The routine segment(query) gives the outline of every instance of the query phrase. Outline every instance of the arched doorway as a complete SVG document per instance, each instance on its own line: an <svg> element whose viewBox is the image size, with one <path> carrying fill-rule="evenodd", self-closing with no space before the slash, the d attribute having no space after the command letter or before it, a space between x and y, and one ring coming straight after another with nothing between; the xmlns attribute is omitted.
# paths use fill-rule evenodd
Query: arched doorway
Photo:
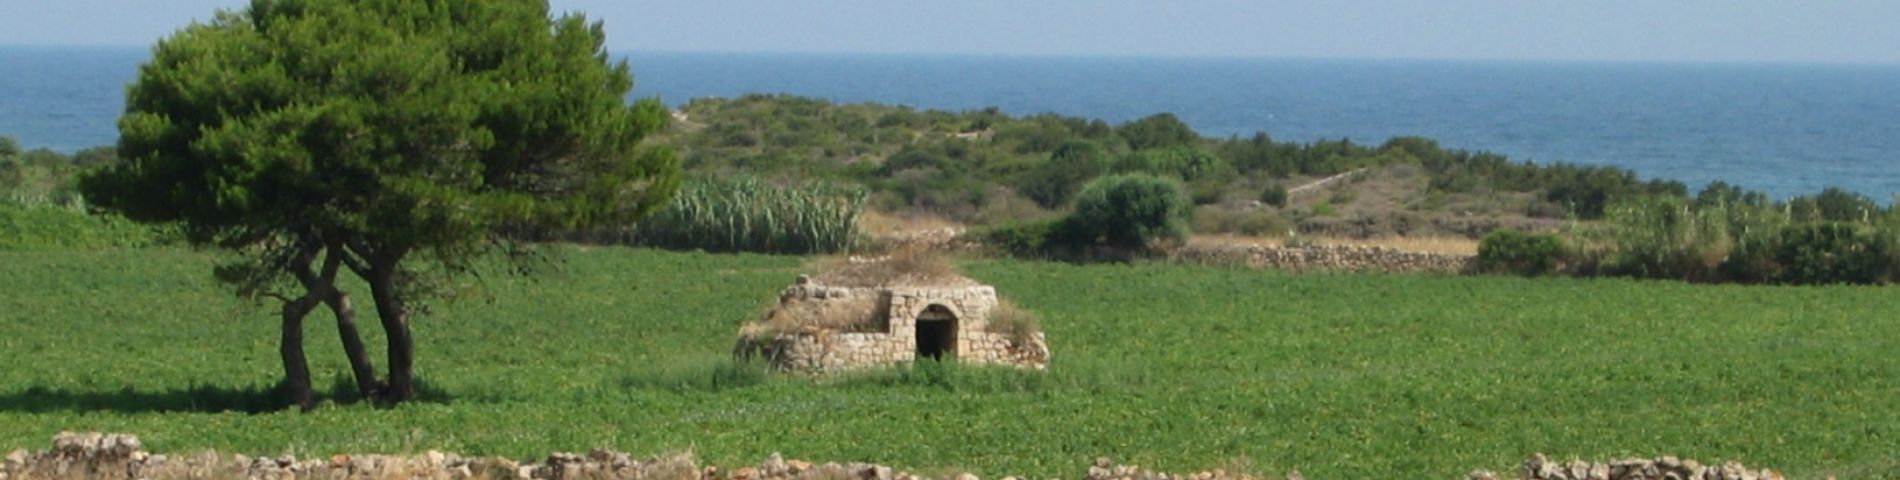
<svg viewBox="0 0 1900 480"><path fill-rule="evenodd" d="M946 358L954 358L956 354L958 320L949 309L941 305L931 305L918 315L915 323L916 337L916 355L918 359L942 360Z"/></svg>

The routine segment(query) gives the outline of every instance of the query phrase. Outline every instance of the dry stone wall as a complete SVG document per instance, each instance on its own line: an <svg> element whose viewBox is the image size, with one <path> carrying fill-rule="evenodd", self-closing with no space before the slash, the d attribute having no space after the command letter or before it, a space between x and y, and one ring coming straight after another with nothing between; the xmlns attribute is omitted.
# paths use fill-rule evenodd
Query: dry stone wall
<svg viewBox="0 0 1900 480"><path fill-rule="evenodd" d="M1605 462L1592 462L1575 460L1565 463L1553 462L1542 454L1536 454L1525 462L1521 478L1532 480L1783 480L1783 475L1768 469L1753 470L1733 460L1720 466L1704 465L1696 461L1669 456L1652 459L1628 459ZM1496 480L1497 475L1478 471L1470 476L1469 480Z"/></svg>
<svg viewBox="0 0 1900 480"><path fill-rule="evenodd" d="M1340 246L1282 247L1248 245L1234 246L1185 248L1173 254L1176 262L1204 264L1231 265L1299 271L1373 271L1397 273L1461 273L1470 271L1475 264L1475 256L1405 251L1386 247Z"/></svg>
<svg viewBox="0 0 1900 480"><path fill-rule="evenodd" d="M968 347L964 348L958 360L971 363L1007 365L1037 369L1046 369L1051 356L1043 332L1032 332L1025 338L1015 338L1012 334L992 332L978 332L973 334L975 338L967 340Z"/></svg>
<svg viewBox="0 0 1900 480"><path fill-rule="evenodd" d="M434 451L412 456L364 455L335 455L325 458L300 459L293 456L259 457L205 453L173 457L145 452L139 440L130 434L62 433L55 437L53 449L39 452L15 451L0 459L0 480L93 479L324 479L499 479L550 480L583 479L636 480L925 480L929 477L871 463L819 463L784 459L776 453L759 465L728 469L702 465L689 455L639 459L624 453L596 449L586 454L554 453L539 461L519 462L501 457L467 457ZM1736 462L1707 467L1693 460L1668 457L1597 462L1574 461L1559 464L1538 453L1525 462L1519 475L1504 477L1485 471L1472 472L1466 480L1498 480L1505 477L1533 480L1782 480L1782 475L1770 470L1752 470ZM1098 457L1086 470L1082 480L1257 480L1268 478L1258 473L1217 469L1187 473L1159 472ZM950 480L981 480L967 473L938 476ZM1297 470L1284 475L1289 480L1305 478ZM1015 476L1003 476L1000 480L1021 480Z"/></svg>
<svg viewBox="0 0 1900 480"><path fill-rule="evenodd" d="M814 333L783 333L775 335L761 354L777 369L791 371L834 372L857 368L894 365L914 360L915 353L910 345L888 334L818 332Z"/></svg>

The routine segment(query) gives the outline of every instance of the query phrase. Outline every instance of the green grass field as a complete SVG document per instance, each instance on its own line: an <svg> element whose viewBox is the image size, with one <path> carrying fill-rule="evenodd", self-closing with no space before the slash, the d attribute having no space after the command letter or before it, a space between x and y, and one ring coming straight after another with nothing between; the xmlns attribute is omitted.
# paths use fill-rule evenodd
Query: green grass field
<svg viewBox="0 0 1900 480"><path fill-rule="evenodd" d="M1893 289L1737 287L1630 281L1358 275L1307 275L1164 265L1090 266L994 261L968 263L965 270L1041 316L1056 358L1046 376L988 369L926 368L826 383L762 376L727 360L733 334L801 270L802 258L666 253L625 249L566 250L564 268L536 279L499 279L417 321L420 372L436 399L384 411L349 403L309 413L250 413L281 374L273 309L239 302L209 280L210 255L155 248L114 252L0 252L0 449L41 448L61 429L138 433L153 451L219 450L249 454L448 451L519 458L600 447L648 455L691 451L715 465L751 464L772 453L823 461L872 461L919 471L1072 477L1096 455L1172 471L1243 465L1269 475L1297 468L1312 478L1456 478L1475 468L1506 470L1534 451L1562 458L1676 455L1707 460L1732 459L1806 476L1900 477L1900 297ZM348 383L330 319L311 318L308 349L321 385Z"/></svg>

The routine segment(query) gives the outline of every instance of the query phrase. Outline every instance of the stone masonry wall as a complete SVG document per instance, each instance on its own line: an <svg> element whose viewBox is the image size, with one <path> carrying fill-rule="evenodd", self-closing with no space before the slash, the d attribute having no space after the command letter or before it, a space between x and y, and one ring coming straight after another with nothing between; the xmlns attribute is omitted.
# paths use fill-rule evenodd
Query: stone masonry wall
<svg viewBox="0 0 1900 480"><path fill-rule="evenodd" d="M819 331L782 332L758 344L741 346L742 354L761 354L776 368L789 371L833 372L870 367L891 366L915 361L917 352L916 336L918 317L934 306L944 308L957 321L955 355L959 362L1010 365L1030 368L1046 368L1049 354L1044 337L1039 331L1019 342L1010 335L990 331L990 316L998 302L995 288L988 286L950 287L901 287L885 288L841 287L802 283L788 288L781 293L781 305L802 302L850 302L861 305L878 305L882 309L882 331L860 332Z"/></svg>
<svg viewBox="0 0 1900 480"><path fill-rule="evenodd" d="M1294 247L1250 246L1237 246L1189 248L1176 252L1173 259L1178 262L1226 265L1242 265L1254 268L1268 268L1299 271L1326 270L1359 271L1373 271L1397 273L1460 273L1469 271L1475 263L1475 256L1404 251L1385 247L1339 246Z"/></svg>

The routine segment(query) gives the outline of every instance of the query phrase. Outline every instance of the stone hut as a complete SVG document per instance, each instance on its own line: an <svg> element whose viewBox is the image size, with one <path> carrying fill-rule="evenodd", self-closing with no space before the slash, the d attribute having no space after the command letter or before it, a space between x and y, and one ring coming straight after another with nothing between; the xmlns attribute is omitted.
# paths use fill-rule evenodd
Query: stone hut
<svg viewBox="0 0 1900 480"><path fill-rule="evenodd" d="M852 369L907 364L922 358L1045 369L1050 356L1043 333L1019 316L1027 315L1000 301L994 288L960 276L938 277L926 282L900 282L869 285L833 284L801 274L796 283L782 291L777 303L762 321L743 327L734 354L742 359L761 358L781 371L828 373Z"/></svg>

